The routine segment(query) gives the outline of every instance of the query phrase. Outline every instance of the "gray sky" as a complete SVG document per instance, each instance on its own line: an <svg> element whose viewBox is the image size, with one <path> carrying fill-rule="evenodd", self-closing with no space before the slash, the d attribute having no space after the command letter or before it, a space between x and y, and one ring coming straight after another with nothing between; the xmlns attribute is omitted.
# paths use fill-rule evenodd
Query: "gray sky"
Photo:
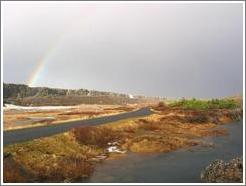
<svg viewBox="0 0 246 186"><path fill-rule="evenodd" d="M198 4L176 3L126 3L120 2L110 3L60 3L56 2L52 3L31 2L27 3L15 2L2 2L3 50L3 82L22 83L29 84L33 86L44 86L66 88L83 88L118 92L153 96L182 97L197 97L201 98L227 96L243 92L243 4L207 3Z"/></svg>

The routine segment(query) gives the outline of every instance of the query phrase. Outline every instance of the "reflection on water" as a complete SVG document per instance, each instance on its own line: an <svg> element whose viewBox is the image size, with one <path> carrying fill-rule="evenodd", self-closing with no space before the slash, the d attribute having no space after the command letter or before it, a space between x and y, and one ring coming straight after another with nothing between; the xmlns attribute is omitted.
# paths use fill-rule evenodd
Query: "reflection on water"
<svg viewBox="0 0 246 186"><path fill-rule="evenodd" d="M238 156L243 156L243 126L242 121L239 122L235 122L231 124L222 126L229 129L229 135L220 137L210 137L205 139L214 143L215 147L195 147L190 150L184 149L169 153L149 154L129 153L126 157L116 160L108 160L97 166L96 170L88 182L117 182L115 183L134 182L167 183L190 182L200 182L200 172L205 167L213 160L218 159L228 160Z"/></svg>

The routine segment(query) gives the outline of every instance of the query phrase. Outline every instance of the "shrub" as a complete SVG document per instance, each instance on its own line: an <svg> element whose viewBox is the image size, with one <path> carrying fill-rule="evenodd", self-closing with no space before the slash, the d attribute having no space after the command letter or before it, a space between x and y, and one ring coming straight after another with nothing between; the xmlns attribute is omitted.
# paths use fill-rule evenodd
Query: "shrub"
<svg viewBox="0 0 246 186"><path fill-rule="evenodd" d="M141 126L140 127L145 130L151 130L152 131L159 130L161 127L159 122L148 122L150 123L145 123L141 124Z"/></svg>
<svg viewBox="0 0 246 186"><path fill-rule="evenodd" d="M226 109L229 109L238 108L238 106L239 106L235 100L229 99L223 99L219 100L217 99L213 99L210 101L208 101L209 107L210 108Z"/></svg>
<svg viewBox="0 0 246 186"><path fill-rule="evenodd" d="M102 151L101 149L84 145L79 144L74 138L73 134L68 132L68 133L56 135L54 136L35 140L28 142L12 145L5 147L4 172L4 180L8 182L73 182L82 181L88 177L92 173L94 165L89 161L90 158L99 155ZM19 164L15 165L12 159L8 157L8 153L12 153L15 161Z"/></svg>
<svg viewBox="0 0 246 186"><path fill-rule="evenodd" d="M93 165L88 162L84 157L74 154L75 155L71 155L60 158L57 162L50 165L51 166L41 164L33 169L34 172L35 170L35 179L39 182L71 182L82 181L86 179L92 174L93 170Z"/></svg>
<svg viewBox="0 0 246 186"><path fill-rule="evenodd" d="M86 179L92 174L93 170L93 166L82 157L77 155L73 155L62 158L58 163L57 166L52 168L48 173L46 180L52 181L56 181L57 183L57 180L65 182L70 182L81 181L84 179Z"/></svg>
<svg viewBox="0 0 246 186"><path fill-rule="evenodd" d="M141 123L148 123L149 121L145 119L139 119L138 121Z"/></svg>
<svg viewBox="0 0 246 186"><path fill-rule="evenodd" d="M238 108L238 106L239 106L235 100L229 99L213 99L208 101L204 100L198 100L194 98L190 100L188 100L182 99L182 100L174 102L175 103L170 104L170 106L175 107L181 107L185 109L206 110L207 109L231 109Z"/></svg>
<svg viewBox="0 0 246 186"><path fill-rule="evenodd" d="M73 129L74 137L75 135L76 140L83 144L90 145L95 145L101 147L106 147L108 142L111 142L116 140L120 138L119 137L112 129L104 127L95 127L87 126L85 127L80 127Z"/></svg>
<svg viewBox="0 0 246 186"><path fill-rule="evenodd" d="M161 100L158 104L158 107L166 107L166 104L162 101Z"/></svg>
<svg viewBox="0 0 246 186"><path fill-rule="evenodd" d="M137 129L137 128L132 126L128 126L124 128L123 131L129 133L135 133Z"/></svg>
<svg viewBox="0 0 246 186"><path fill-rule="evenodd" d="M158 111L164 110L168 107L167 106L163 101L160 101L157 105L153 107L155 110L160 110Z"/></svg>
<svg viewBox="0 0 246 186"><path fill-rule="evenodd" d="M186 122L191 123L203 123L208 122L208 117L206 115L202 114L196 114L198 115L187 116L184 118Z"/></svg>
<svg viewBox="0 0 246 186"><path fill-rule="evenodd" d="M11 183L26 182L26 181L31 179L32 177L32 175L28 173L26 169L19 163L15 161L11 153L4 153L3 166L3 179L5 183Z"/></svg>

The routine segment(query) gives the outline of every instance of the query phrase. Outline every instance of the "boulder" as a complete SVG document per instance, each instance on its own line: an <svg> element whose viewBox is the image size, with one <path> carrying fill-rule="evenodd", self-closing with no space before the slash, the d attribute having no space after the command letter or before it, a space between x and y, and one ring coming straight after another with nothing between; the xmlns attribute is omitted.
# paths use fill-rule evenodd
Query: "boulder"
<svg viewBox="0 0 246 186"><path fill-rule="evenodd" d="M241 156L240 158L236 158L229 161L230 162L225 162L222 160L216 160L214 161L205 168L201 173L201 178L202 182L213 183L239 183L243 182L243 159Z"/></svg>

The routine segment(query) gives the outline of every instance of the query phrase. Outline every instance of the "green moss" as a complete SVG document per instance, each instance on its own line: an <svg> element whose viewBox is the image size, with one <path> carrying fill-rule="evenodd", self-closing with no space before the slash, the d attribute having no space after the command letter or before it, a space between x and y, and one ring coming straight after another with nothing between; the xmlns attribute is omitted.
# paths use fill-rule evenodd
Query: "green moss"
<svg viewBox="0 0 246 186"><path fill-rule="evenodd" d="M238 108L239 106L237 102L235 100L231 99L220 99L204 100L199 100L192 98L194 99L188 100L184 99L179 101L177 101L169 105L172 107L180 107L186 109L204 110L209 109L231 109Z"/></svg>

